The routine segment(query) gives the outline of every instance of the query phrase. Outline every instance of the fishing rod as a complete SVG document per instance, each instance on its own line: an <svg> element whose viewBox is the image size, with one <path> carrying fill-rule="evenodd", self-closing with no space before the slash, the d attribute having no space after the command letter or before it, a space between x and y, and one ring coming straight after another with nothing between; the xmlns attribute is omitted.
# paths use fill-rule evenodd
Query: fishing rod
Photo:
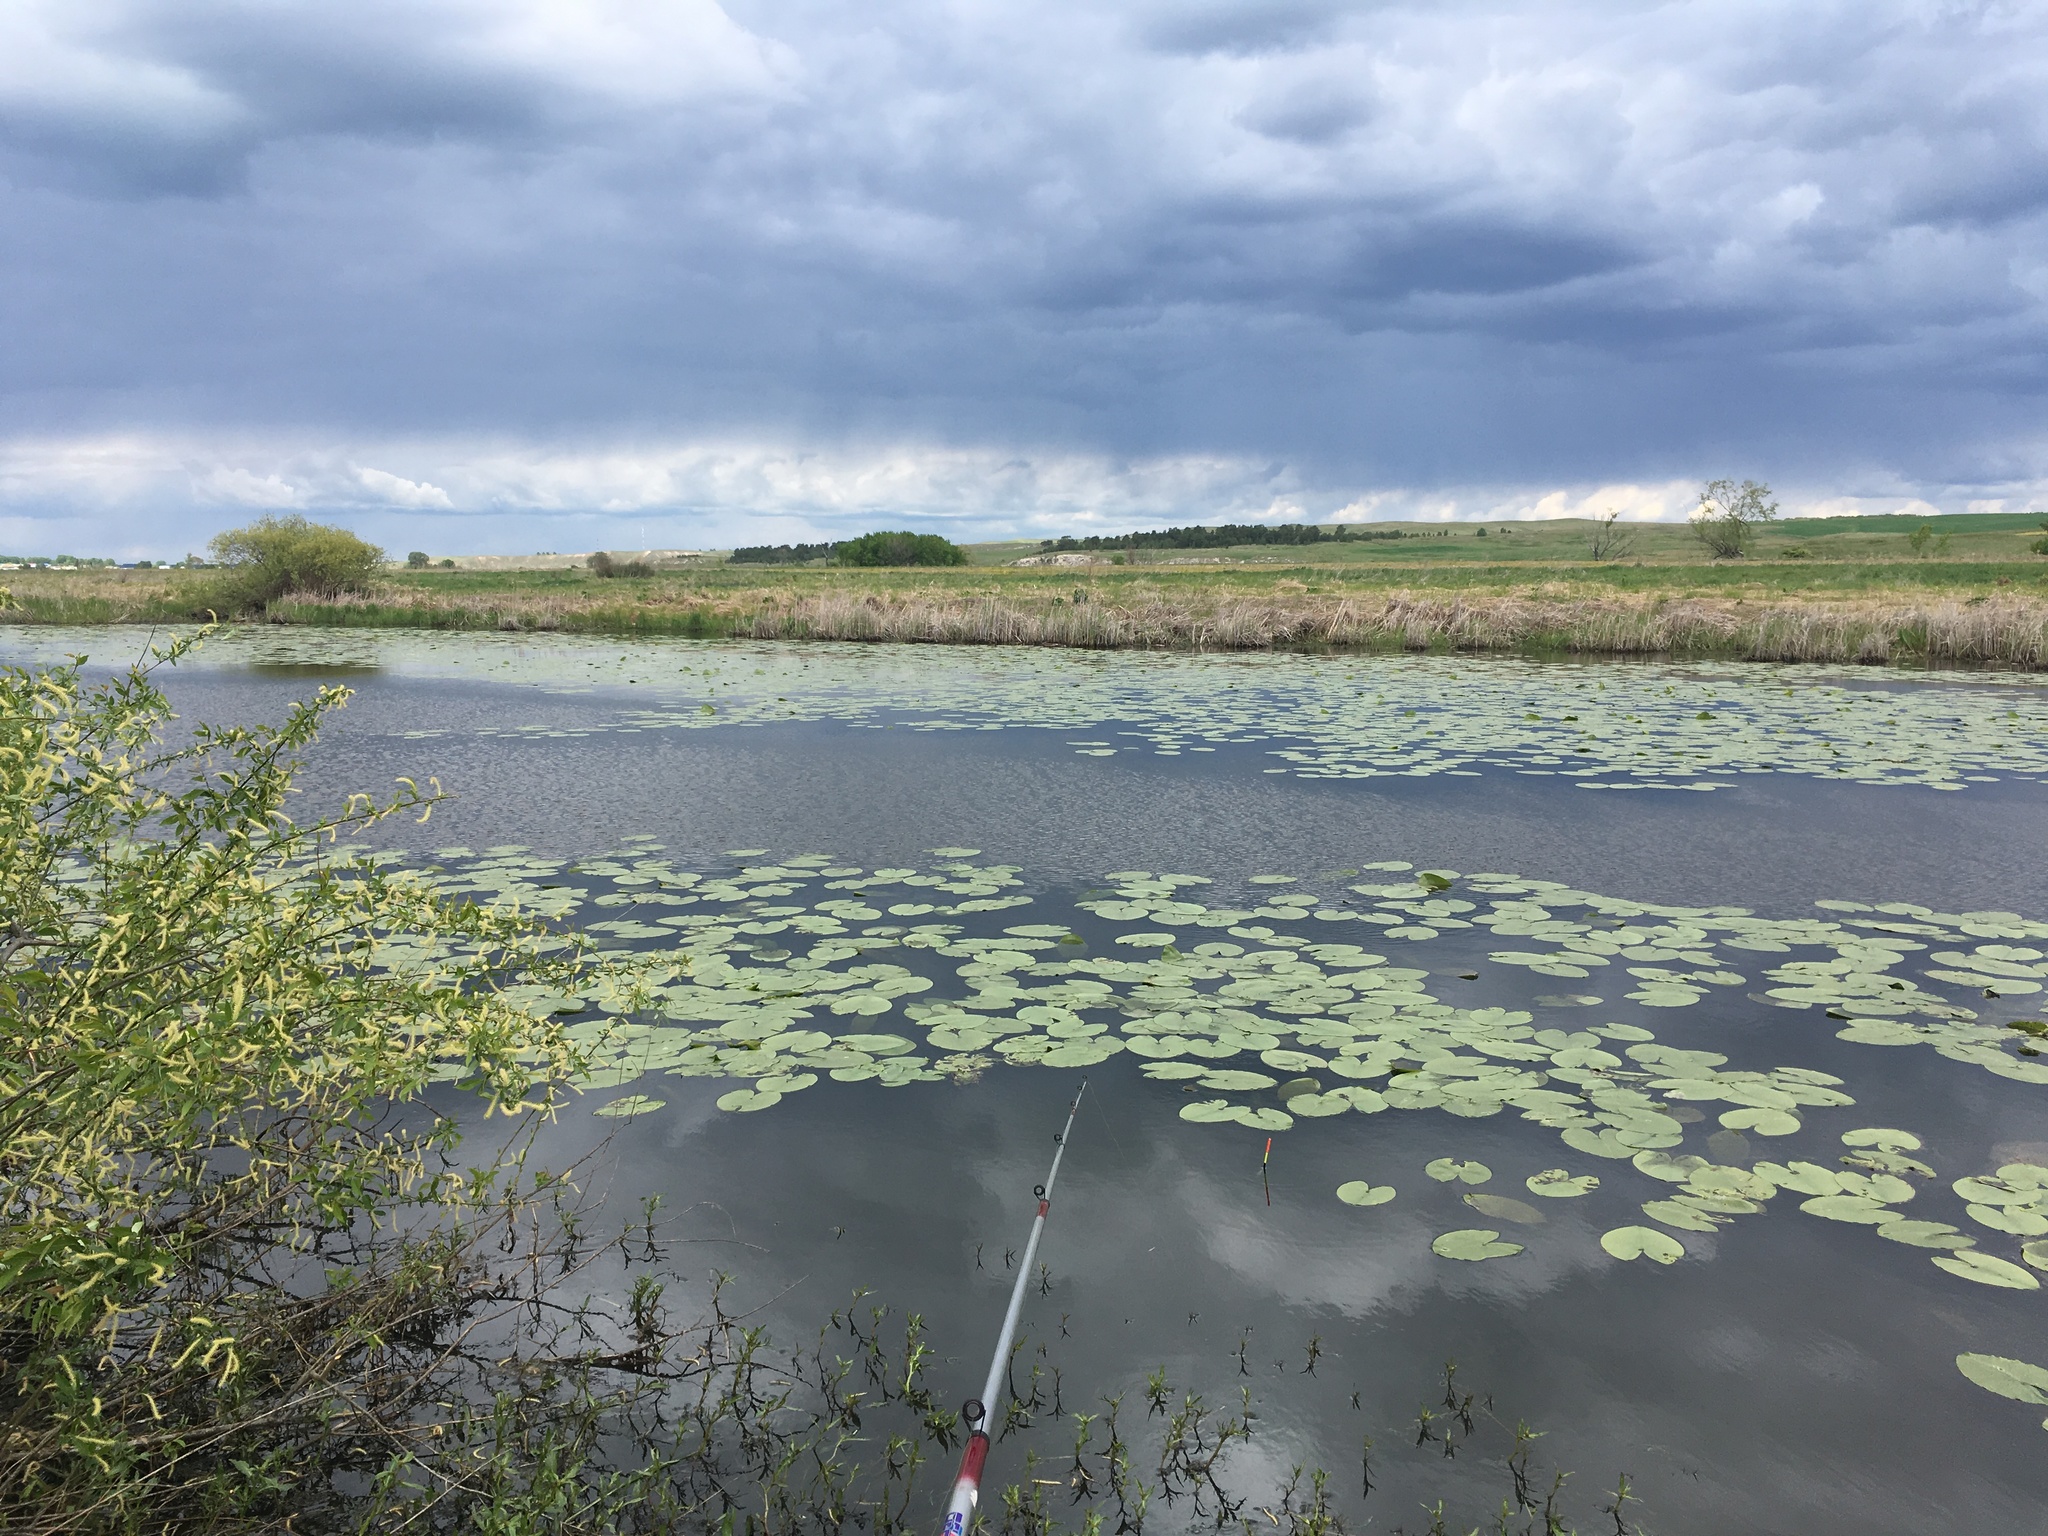
<svg viewBox="0 0 2048 1536"><path fill-rule="evenodd" d="M1056 1151L1045 1183L1036 1187L1037 1210L981 1398L968 1400L960 1411L969 1431L941 1536L964 1536L978 1499L980 1482L990 1443L986 1427L990 1404L996 1402L1021 1312L1026 1284L1050 1207L1053 1188L1086 1081L1084 1077L1070 1108L1064 1129L1055 1137Z"/></svg>

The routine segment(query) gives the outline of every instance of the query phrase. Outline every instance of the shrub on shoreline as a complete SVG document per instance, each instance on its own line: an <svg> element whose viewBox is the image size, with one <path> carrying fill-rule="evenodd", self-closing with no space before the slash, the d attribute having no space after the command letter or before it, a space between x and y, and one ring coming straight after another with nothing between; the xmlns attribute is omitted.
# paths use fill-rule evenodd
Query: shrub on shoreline
<svg viewBox="0 0 2048 1536"><path fill-rule="evenodd" d="M210 598L224 612L238 612L263 606L287 594L302 593L323 597L368 592L384 566L385 552L343 528L313 523L297 514L284 517L267 516L246 527L223 532L210 541L209 550L215 562L225 568Z"/></svg>

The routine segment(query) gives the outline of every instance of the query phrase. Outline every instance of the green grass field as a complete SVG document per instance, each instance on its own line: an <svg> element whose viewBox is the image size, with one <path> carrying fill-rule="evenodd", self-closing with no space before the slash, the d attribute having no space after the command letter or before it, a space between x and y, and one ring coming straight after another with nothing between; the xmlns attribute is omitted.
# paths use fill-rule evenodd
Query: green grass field
<svg viewBox="0 0 2048 1536"><path fill-rule="evenodd" d="M1766 529L1745 558L1713 561L1684 525L1638 525L1622 558L1594 561L1587 521L1404 527L1414 537L1225 550L1120 552L1065 565L1016 565L1040 546L1021 542L972 545L966 567L890 569L734 565L702 558L640 576L604 578L578 568L389 569L370 593L339 598L283 597L263 617L312 625L1103 646L1232 647L1339 645L1638 653L1666 649L1793 659L1976 658L2032 667L2048 661L2048 557L2030 547L2047 539L2035 517L2006 515L1793 521ZM6 572L15 620L48 623L162 622L204 616L220 578L204 570Z"/></svg>

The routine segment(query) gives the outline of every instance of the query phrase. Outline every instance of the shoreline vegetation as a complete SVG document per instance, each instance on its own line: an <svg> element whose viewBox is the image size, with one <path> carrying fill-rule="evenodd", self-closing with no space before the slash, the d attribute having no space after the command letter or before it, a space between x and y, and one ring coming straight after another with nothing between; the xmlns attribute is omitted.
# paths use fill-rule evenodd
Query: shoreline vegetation
<svg viewBox="0 0 2048 1536"><path fill-rule="evenodd" d="M1537 524L1375 526L1375 536L1292 548L1064 550L1026 542L969 546L964 566L907 568L738 563L704 555L678 560L471 557L437 565L385 566L365 580L239 602L229 569L10 570L4 621L82 625L182 622L215 614L310 626L1199 651L1316 650L1485 652L1624 657L1668 656L1829 663L1975 665L2048 671L2048 562L2036 520L2003 515L1936 518L1797 520L1764 525L1741 558L1710 559L1686 525L1622 525L1620 558L1594 559L1588 551L1615 526L1573 519Z"/></svg>

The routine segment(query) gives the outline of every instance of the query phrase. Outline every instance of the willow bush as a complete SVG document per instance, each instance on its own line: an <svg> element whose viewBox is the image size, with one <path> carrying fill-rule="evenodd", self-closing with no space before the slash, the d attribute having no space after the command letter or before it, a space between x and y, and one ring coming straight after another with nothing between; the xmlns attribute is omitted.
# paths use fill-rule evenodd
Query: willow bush
<svg viewBox="0 0 2048 1536"><path fill-rule="evenodd" d="M563 1188L522 1170L516 1138L495 1167L455 1166L456 1121L422 1102L430 1080L453 1075L489 1109L534 1121L578 1064L557 1027L507 996L509 986L575 987L601 980L579 947L513 912L477 908L332 845L390 815L431 810L432 793L407 782L382 804L357 796L329 817L300 826L285 811L302 753L346 691L327 688L277 726L194 730L182 746L162 744L169 708L151 673L184 647L90 689L76 663L44 671L0 670L0 1359L0 1526L13 1532L264 1528L292 1512L306 1531L376 1487L394 1504L432 1496L452 1508L449 1455L473 1456L444 1426L499 1398L463 1352L520 1291L480 1245ZM510 1510L531 1493L504 1477L482 1502Z"/></svg>
<svg viewBox="0 0 2048 1536"><path fill-rule="evenodd" d="M326 597L366 593L384 566L385 551L343 528L315 523L295 513L286 517L266 516L249 525L219 534L209 543L209 552L223 570L205 597L224 614L260 608L289 593Z"/></svg>

